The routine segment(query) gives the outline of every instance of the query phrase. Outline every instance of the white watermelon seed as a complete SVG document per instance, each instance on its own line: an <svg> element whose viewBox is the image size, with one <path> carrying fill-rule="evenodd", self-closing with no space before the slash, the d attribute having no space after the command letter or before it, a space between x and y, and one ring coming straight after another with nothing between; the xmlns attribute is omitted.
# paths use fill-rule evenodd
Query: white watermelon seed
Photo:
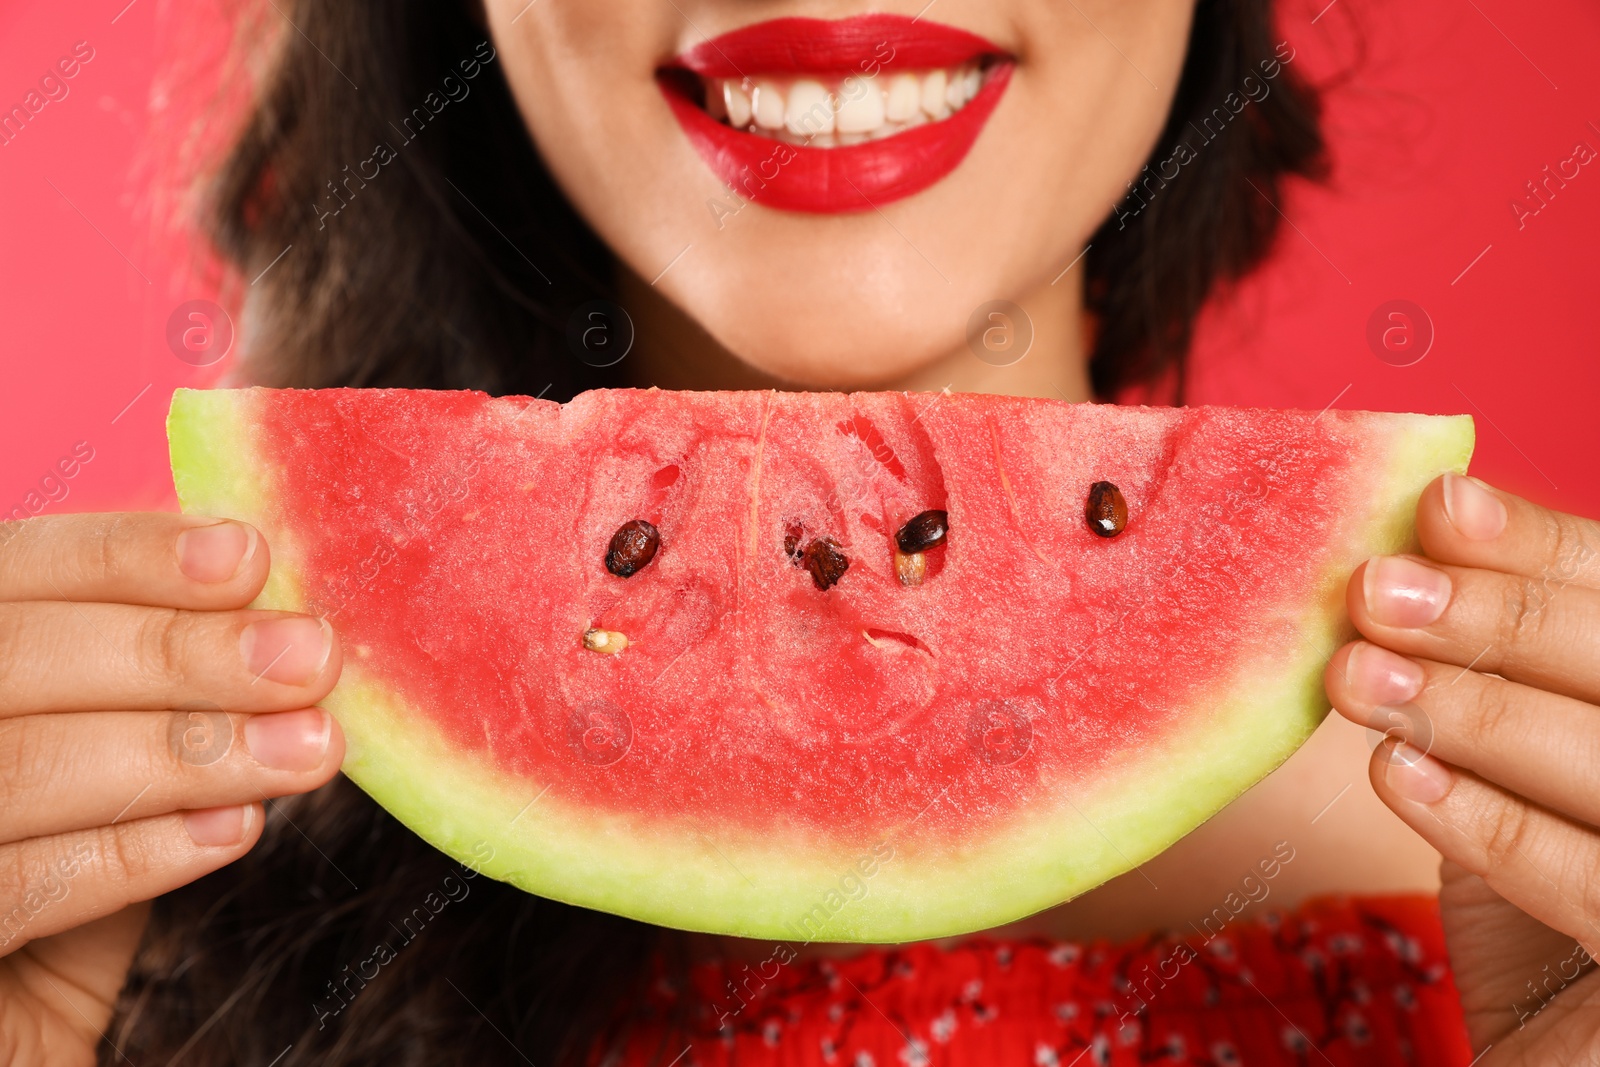
<svg viewBox="0 0 1600 1067"><path fill-rule="evenodd" d="M585 648L591 651L607 654L618 654L629 646L628 638L622 633L598 628L589 628L583 635L582 641Z"/></svg>
<svg viewBox="0 0 1600 1067"><path fill-rule="evenodd" d="M921 585L926 574L926 555L922 552L904 553L897 548L894 554L894 562L896 574L902 585L913 587Z"/></svg>

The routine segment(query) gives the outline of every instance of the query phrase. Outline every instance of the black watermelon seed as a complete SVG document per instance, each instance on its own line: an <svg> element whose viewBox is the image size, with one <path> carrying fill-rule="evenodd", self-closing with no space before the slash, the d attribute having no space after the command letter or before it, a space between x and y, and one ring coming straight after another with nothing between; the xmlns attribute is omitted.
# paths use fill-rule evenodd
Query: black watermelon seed
<svg viewBox="0 0 1600 1067"><path fill-rule="evenodd" d="M1087 522L1093 532L1102 537L1114 537L1125 528L1128 518L1127 505L1121 492L1115 484L1107 481L1097 481L1090 487L1085 512Z"/></svg>
<svg viewBox="0 0 1600 1067"><path fill-rule="evenodd" d="M896 542L901 552L909 554L922 552L945 543L948 532L948 516L945 510L928 510L917 515L901 527L896 536Z"/></svg>
<svg viewBox="0 0 1600 1067"><path fill-rule="evenodd" d="M659 530L646 520L633 520L620 526L610 540L605 559L606 570L619 577L628 578L650 563L658 550L660 539Z"/></svg>
<svg viewBox="0 0 1600 1067"><path fill-rule="evenodd" d="M802 554L802 563L811 576L817 588L824 591L839 581L850 565L848 558L841 552L837 543L830 538L818 538L808 543Z"/></svg>

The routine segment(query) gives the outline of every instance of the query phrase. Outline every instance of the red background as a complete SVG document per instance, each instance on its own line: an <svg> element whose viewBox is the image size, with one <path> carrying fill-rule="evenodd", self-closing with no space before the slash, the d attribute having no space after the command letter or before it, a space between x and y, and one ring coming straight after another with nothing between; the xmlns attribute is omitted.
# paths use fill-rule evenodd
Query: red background
<svg viewBox="0 0 1600 1067"><path fill-rule="evenodd" d="M1348 70L1326 101L1338 168L1329 187L1296 186L1279 206L1290 221L1270 268L1215 305L1201 330L1194 392L1199 402L1471 413L1479 420L1477 474L1574 512L1600 516L1600 479L1594 471L1600 374L1592 325L1600 228L1600 159L1584 167L1520 228L1510 203L1582 141L1600 151L1600 11L1588 0L1519 5L1511 0L1430 0L1402 5L1292 0L1284 12L1284 32L1298 52L1291 66L1321 81ZM171 388L210 382L233 361L199 369L176 359L165 342L166 321L179 303L210 294L199 244L172 229L171 160L149 146L170 143L201 98L193 87L218 44L216 0L104 0L67 4L42 0L0 0L0 105L8 110L82 40L96 55L0 154L0 305L4 368L0 405L0 512L20 503L80 440L95 450L49 511L171 505L162 423ZM1373 310L1395 298L1413 301L1431 318L1436 339L1422 361L1401 368L1378 359L1366 338Z"/></svg>

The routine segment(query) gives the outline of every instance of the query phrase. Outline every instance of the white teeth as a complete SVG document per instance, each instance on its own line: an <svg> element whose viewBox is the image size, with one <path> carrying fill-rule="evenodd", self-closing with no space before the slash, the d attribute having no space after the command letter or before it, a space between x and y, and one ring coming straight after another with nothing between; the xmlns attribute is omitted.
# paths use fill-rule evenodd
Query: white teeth
<svg viewBox="0 0 1600 1067"><path fill-rule="evenodd" d="M725 79L721 96L722 109L725 113L729 124L736 128L744 128L750 124L753 112L750 98L741 85ZM717 94L713 93L709 97L716 99Z"/></svg>
<svg viewBox="0 0 1600 1067"><path fill-rule="evenodd" d="M948 111L947 98L948 78L944 70L937 70L932 72L922 80L921 106L924 113L937 120L947 117Z"/></svg>
<svg viewBox="0 0 1600 1067"><path fill-rule="evenodd" d="M783 128L785 116L785 103L782 92L776 83L766 80L758 80L754 87L752 103L752 112L755 124L762 129L775 130Z"/></svg>
<svg viewBox="0 0 1600 1067"><path fill-rule="evenodd" d="M908 120L919 110L921 90L920 82L914 74L903 73L892 76L889 83L884 116L891 122L903 122Z"/></svg>
<svg viewBox="0 0 1600 1067"><path fill-rule="evenodd" d="M810 79L799 79L790 86L784 125L792 133L798 135L832 133L835 123L833 102L827 88L817 81Z"/></svg>
<svg viewBox="0 0 1600 1067"><path fill-rule="evenodd" d="M848 146L888 137L927 122L944 120L967 105L983 89L983 69L975 62L957 68L895 73L879 77L856 74L837 79L800 78L788 81L770 77L754 79L717 79L707 86L706 109L711 117L732 127L798 145L814 147Z"/></svg>
<svg viewBox="0 0 1600 1067"><path fill-rule="evenodd" d="M959 110L970 99L967 89L967 80L964 75L959 74L949 79L946 95L946 99L952 111Z"/></svg>
<svg viewBox="0 0 1600 1067"><path fill-rule="evenodd" d="M868 133L884 124L886 111L883 91L879 89L872 78L852 78L847 80L841 88L841 100L837 115L837 128L842 133Z"/></svg>

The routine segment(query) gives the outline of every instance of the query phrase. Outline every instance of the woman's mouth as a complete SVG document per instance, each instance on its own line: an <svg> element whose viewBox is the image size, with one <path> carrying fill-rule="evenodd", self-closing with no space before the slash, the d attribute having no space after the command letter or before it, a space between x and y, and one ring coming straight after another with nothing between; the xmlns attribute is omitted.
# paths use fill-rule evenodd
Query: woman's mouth
<svg viewBox="0 0 1600 1067"><path fill-rule="evenodd" d="M782 19L761 23L709 40L676 58L659 72L658 81L679 122L704 161L731 189L737 207L747 200L782 209L824 213L864 211L922 190L950 173L968 153L1008 83L1013 62L994 44L965 31L890 15L870 15L846 20Z"/></svg>
<svg viewBox="0 0 1600 1067"><path fill-rule="evenodd" d="M935 71L886 73L876 76L852 75L827 79L759 77L753 80L714 78L704 85L704 107L708 114L732 128L792 144L823 148L854 145L889 137L924 124L946 120L977 96L985 79L985 66L974 63Z"/></svg>

